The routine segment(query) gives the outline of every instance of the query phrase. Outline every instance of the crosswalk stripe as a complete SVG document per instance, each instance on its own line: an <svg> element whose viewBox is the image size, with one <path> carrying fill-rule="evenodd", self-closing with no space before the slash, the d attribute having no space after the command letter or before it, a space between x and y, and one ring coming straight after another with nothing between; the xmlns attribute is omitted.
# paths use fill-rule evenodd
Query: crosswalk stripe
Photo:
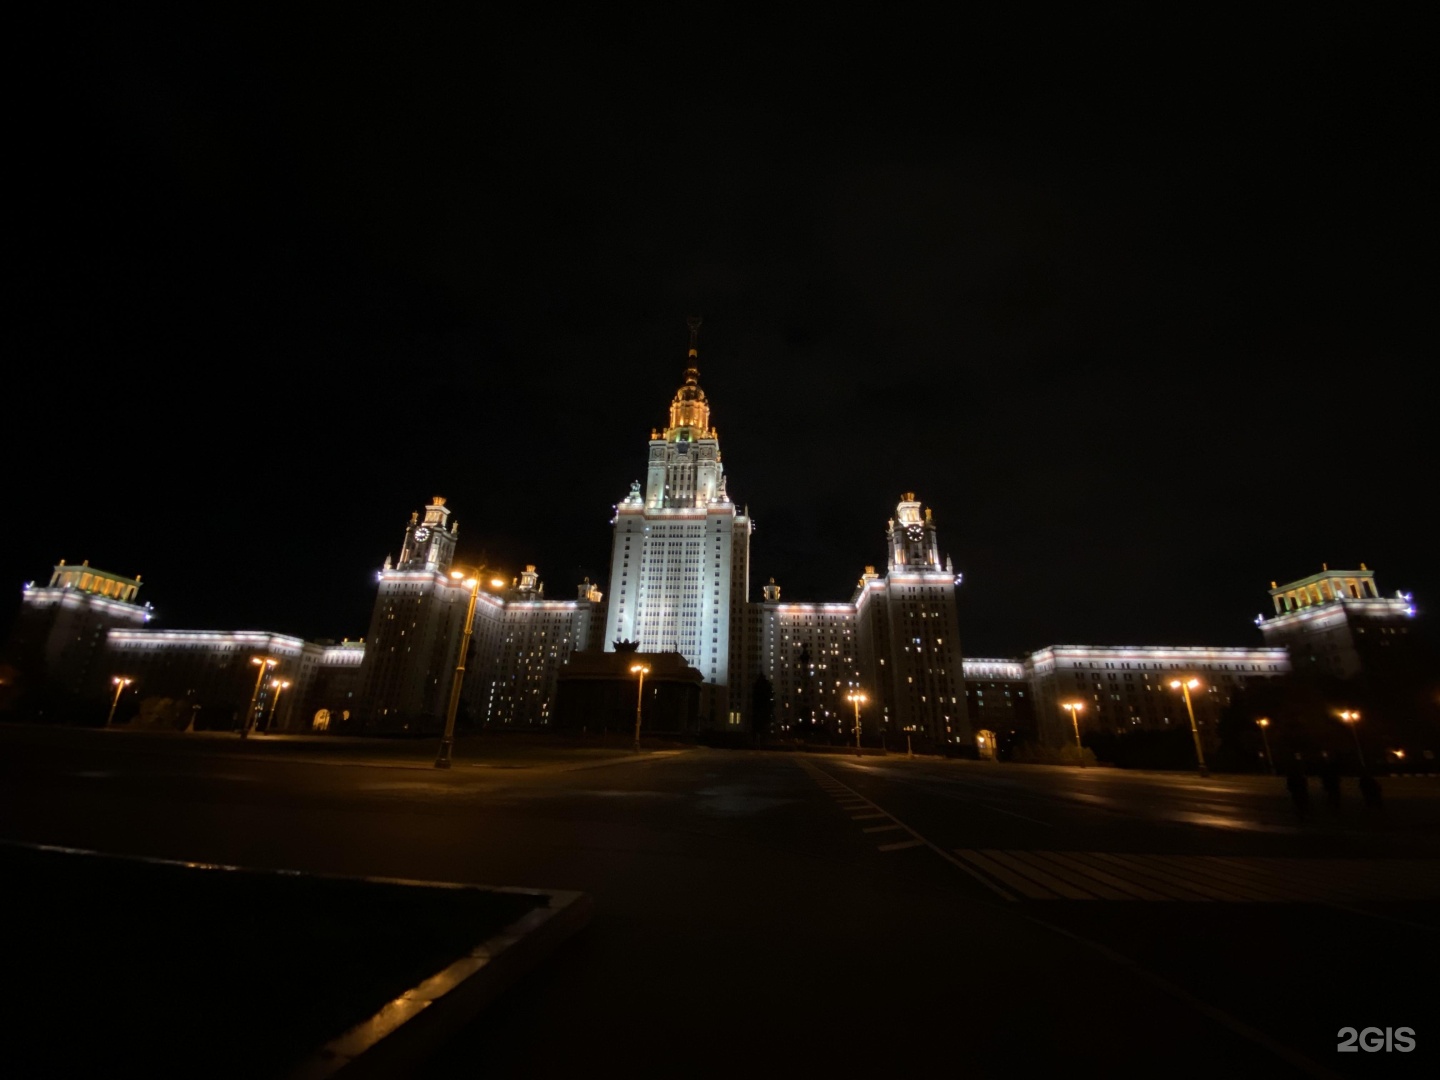
<svg viewBox="0 0 1440 1080"><path fill-rule="evenodd" d="M1003 865L976 851L957 848L953 853L967 863L1020 893L1030 899L1043 900L1058 899L1057 894L1011 871Z"/></svg>
<svg viewBox="0 0 1440 1080"><path fill-rule="evenodd" d="M901 841L889 844L878 845L878 851L894 851L907 849L924 845L924 841L916 839L910 839L905 841Z"/></svg>
<svg viewBox="0 0 1440 1080"><path fill-rule="evenodd" d="M1132 877L1139 877L1147 881L1159 881L1164 887L1181 888L1189 893L1196 893L1208 900L1237 900L1241 898L1220 888L1216 888L1206 881L1170 873L1160 866L1142 862L1140 855L1119 855L1109 851L1095 851L1094 857L1121 868Z"/></svg>
<svg viewBox="0 0 1440 1080"><path fill-rule="evenodd" d="M1164 873L1188 883L1193 888L1213 894L1217 900L1240 901L1253 904L1268 899L1231 881L1227 881L1195 863L1172 860L1164 855L1125 855L1149 873Z"/></svg>
<svg viewBox="0 0 1440 1080"><path fill-rule="evenodd" d="M1037 853L1050 862L1070 870L1077 875L1083 875L1119 891L1129 898L1154 901L1170 898L1143 885L1121 879L1112 873L1087 864L1066 853L1046 851Z"/></svg>
<svg viewBox="0 0 1440 1080"><path fill-rule="evenodd" d="M1250 861L1221 857L1202 856L1196 857L1220 879L1235 881L1277 894L1281 900L1303 902L1319 898L1329 898L1335 894L1334 882L1328 882L1317 886L1298 879L1295 875L1282 873L1274 867Z"/></svg>
<svg viewBox="0 0 1440 1080"><path fill-rule="evenodd" d="M1182 886L1162 881L1153 877L1145 877L1140 883L1146 888L1158 893L1165 900L1175 900L1189 902L1213 902L1213 897L1205 895ZM1107 864L1095 853L1073 852L1067 854L1078 861L1095 866L1101 870L1119 871L1119 867L1112 864Z"/></svg>
<svg viewBox="0 0 1440 1080"><path fill-rule="evenodd" d="M1101 882L1098 878L1053 859L1048 852L1028 852L1018 851L1013 854L1023 861L1037 868L1092 894L1096 899L1117 900L1130 900L1136 898L1132 892Z"/></svg>
<svg viewBox="0 0 1440 1080"><path fill-rule="evenodd" d="M1028 878L1066 899L1092 900L1097 898L1094 894L1086 890L1078 888L1069 882L1026 863L1017 857L1017 853L986 849L981 853L998 861L1016 873Z"/></svg>
<svg viewBox="0 0 1440 1080"><path fill-rule="evenodd" d="M1183 856L1147 856L1151 859L1180 873L1187 873L1202 877L1218 887L1239 893L1245 899L1252 902L1301 901L1305 898L1304 894L1284 884L1261 878L1226 871L1214 864L1200 861L1197 857Z"/></svg>
<svg viewBox="0 0 1440 1080"><path fill-rule="evenodd" d="M902 826L898 824L887 824L889 825L872 826L864 828L863 832L869 834L890 831L897 831L902 829Z"/></svg>
<svg viewBox="0 0 1440 1080"><path fill-rule="evenodd" d="M851 814L852 820L871 820L890 817L885 812L876 812L865 814L855 815Z"/></svg>
<svg viewBox="0 0 1440 1080"><path fill-rule="evenodd" d="M1015 899L1129 900L1270 903L1334 903L1434 899L1440 896L1440 859L1331 859L1296 857L1138 854L1098 852L953 849L962 864L1019 894Z"/></svg>

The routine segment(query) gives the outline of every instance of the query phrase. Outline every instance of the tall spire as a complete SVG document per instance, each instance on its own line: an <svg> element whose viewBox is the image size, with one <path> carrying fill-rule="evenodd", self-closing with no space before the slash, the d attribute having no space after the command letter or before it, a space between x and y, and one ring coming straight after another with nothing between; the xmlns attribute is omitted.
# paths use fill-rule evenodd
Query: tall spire
<svg viewBox="0 0 1440 1080"><path fill-rule="evenodd" d="M686 385L698 385L698 331L703 319L698 316L690 316L686 320L690 330L690 340L688 352L688 362L684 378Z"/></svg>

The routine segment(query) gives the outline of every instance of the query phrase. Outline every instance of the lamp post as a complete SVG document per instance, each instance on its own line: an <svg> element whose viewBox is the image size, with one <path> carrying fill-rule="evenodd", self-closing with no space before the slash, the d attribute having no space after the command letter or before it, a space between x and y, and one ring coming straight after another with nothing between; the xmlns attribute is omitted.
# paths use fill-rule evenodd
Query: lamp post
<svg viewBox="0 0 1440 1080"><path fill-rule="evenodd" d="M1267 729L1270 724L1270 719L1262 717L1255 721L1261 732L1267 763L1274 775L1275 769L1268 741Z"/></svg>
<svg viewBox="0 0 1440 1080"><path fill-rule="evenodd" d="M861 756L861 739L860 706L869 699L863 692L855 691L846 695L847 699L853 703L855 715L856 756Z"/></svg>
<svg viewBox="0 0 1440 1080"><path fill-rule="evenodd" d="M1358 711L1346 710L1339 714L1341 719L1350 729L1355 741L1362 773L1365 771L1366 767L1356 726L1362 717Z"/></svg>
<svg viewBox="0 0 1440 1080"><path fill-rule="evenodd" d="M1189 690L1200 686L1199 678L1191 677L1171 681L1170 685L1172 689L1181 689L1192 731L1197 757L1197 766L1200 776L1208 776L1208 770L1204 758L1201 740L1194 714Z"/></svg>
<svg viewBox="0 0 1440 1080"><path fill-rule="evenodd" d="M1084 767L1083 749L1078 724L1078 716L1085 706L1083 702L1076 701L1062 703L1061 707L1069 713L1074 727L1077 749L1077 755L1080 767Z"/></svg>
<svg viewBox="0 0 1440 1080"><path fill-rule="evenodd" d="M461 643L447 709L444 731L434 767L447 769L451 767L455 723L463 682L466 658L473 629L473 621L482 574L485 568L477 568L468 579L462 571L451 570L451 578L463 583L470 590Z"/></svg>
<svg viewBox="0 0 1440 1080"><path fill-rule="evenodd" d="M251 663L258 666L259 670L247 711L241 726L240 735L242 739L247 738L251 727L261 686L264 678L268 671L278 666L279 661L268 657L251 657Z"/></svg>
<svg viewBox="0 0 1440 1080"><path fill-rule="evenodd" d="M650 665L642 663L635 663L630 667L630 671L638 676L637 704L633 750L637 753L640 751L640 737L643 701L643 686L645 675L651 671Z"/></svg>
<svg viewBox="0 0 1440 1080"><path fill-rule="evenodd" d="M112 682L115 686L115 692L105 725L107 728L111 726L119 700L124 689L133 683L134 679L129 676L112 676Z"/></svg>
<svg viewBox="0 0 1440 1080"><path fill-rule="evenodd" d="M272 704L263 731L268 734L272 728L278 708L278 702L282 691L293 684L290 680L276 678L271 681L271 686L275 692L272 700Z"/></svg>

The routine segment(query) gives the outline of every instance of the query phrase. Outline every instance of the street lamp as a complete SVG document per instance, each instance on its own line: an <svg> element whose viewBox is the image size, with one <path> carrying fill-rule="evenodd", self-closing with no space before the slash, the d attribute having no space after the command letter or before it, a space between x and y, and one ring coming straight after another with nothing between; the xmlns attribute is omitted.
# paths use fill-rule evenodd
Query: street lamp
<svg viewBox="0 0 1440 1080"><path fill-rule="evenodd" d="M1069 713L1074 727L1078 756L1080 767L1084 767L1083 749L1078 724L1079 713L1085 708L1084 703L1079 701L1062 703L1061 707Z"/></svg>
<svg viewBox="0 0 1440 1080"><path fill-rule="evenodd" d="M1346 710L1339 713L1340 717L1351 730L1356 744L1362 774L1366 767L1356 726L1362 717L1358 711Z"/></svg>
<svg viewBox="0 0 1440 1080"><path fill-rule="evenodd" d="M1264 746L1266 759L1273 775L1275 773L1275 769L1271 752L1269 747L1267 730L1270 723L1270 719L1261 717L1256 722L1260 729Z"/></svg>
<svg viewBox="0 0 1440 1080"><path fill-rule="evenodd" d="M292 685L292 681L278 678L272 680L270 685L275 690L272 703L264 729L265 733L269 733L272 729L278 707L278 702L282 691Z"/></svg>
<svg viewBox="0 0 1440 1080"><path fill-rule="evenodd" d="M264 678L268 671L278 666L279 661L268 657L251 657L251 663L258 666L257 678L247 712L242 723L240 734L241 739L247 738L251 727L261 686Z"/></svg>
<svg viewBox="0 0 1440 1080"><path fill-rule="evenodd" d="M861 757L861 739L860 706L869 699L863 692L854 691L846 695L847 700L851 701L854 705L855 721L856 755Z"/></svg>
<svg viewBox="0 0 1440 1080"><path fill-rule="evenodd" d="M486 568L482 567L477 569L467 578L463 571L451 570L451 578L459 581L470 590L461 643L447 710L445 726L434 767L450 769L456 717L463 681L466 659L473 630L473 621L482 573Z"/></svg>
<svg viewBox="0 0 1440 1080"><path fill-rule="evenodd" d="M634 742L633 749L637 754L640 750L640 736L643 699L643 686L645 675L652 671L649 665L637 662L630 667L631 672L638 675L637 703Z"/></svg>
<svg viewBox="0 0 1440 1080"><path fill-rule="evenodd" d="M1173 680L1169 683L1172 689L1181 689L1187 710L1196 751L1198 772L1202 776L1208 776L1208 769L1204 760L1201 740L1194 714L1190 691L1200 685L1200 679L1193 677Z"/></svg>
<svg viewBox="0 0 1440 1080"><path fill-rule="evenodd" d="M135 681L132 677L118 676L112 677L112 682L115 686L115 692L106 722L106 728L111 726L118 702L124 689Z"/></svg>

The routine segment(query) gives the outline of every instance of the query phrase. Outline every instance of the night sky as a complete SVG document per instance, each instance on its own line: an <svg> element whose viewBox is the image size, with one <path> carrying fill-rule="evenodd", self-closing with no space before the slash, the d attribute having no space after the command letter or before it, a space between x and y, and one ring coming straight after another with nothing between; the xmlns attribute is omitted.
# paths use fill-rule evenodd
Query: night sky
<svg viewBox="0 0 1440 1080"><path fill-rule="evenodd" d="M62 559L140 575L163 628L251 628L333 639L366 633L377 567L398 547L410 513L442 493L459 519L461 556L540 569L549 595L570 598L583 575L607 584L611 508L643 474L649 430L662 425L685 364L686 316L701 315L700 366L733 497L754 515L751 594L773 575L789 600L847 600L865 564L884 563L884 525L904 490L932 506L943 549L963 574L961 632L967 655L1006 656L1056 643L1254 645L1269 582L1366 562L1386 594L1411 590L1423 612L1440 600L1433 533L1436 177L1427 40L1415 27L1301 8L1284 22L1097 14L1066 24L949 15L933 25L888 14L747 22L698 8L684 22L601 13L499 20L486 5L469 19L195 13L178 23L55 7L15 40L20 91L12 101L12 302L5 395L6 508L0 579L13 597Z"/></svg>

